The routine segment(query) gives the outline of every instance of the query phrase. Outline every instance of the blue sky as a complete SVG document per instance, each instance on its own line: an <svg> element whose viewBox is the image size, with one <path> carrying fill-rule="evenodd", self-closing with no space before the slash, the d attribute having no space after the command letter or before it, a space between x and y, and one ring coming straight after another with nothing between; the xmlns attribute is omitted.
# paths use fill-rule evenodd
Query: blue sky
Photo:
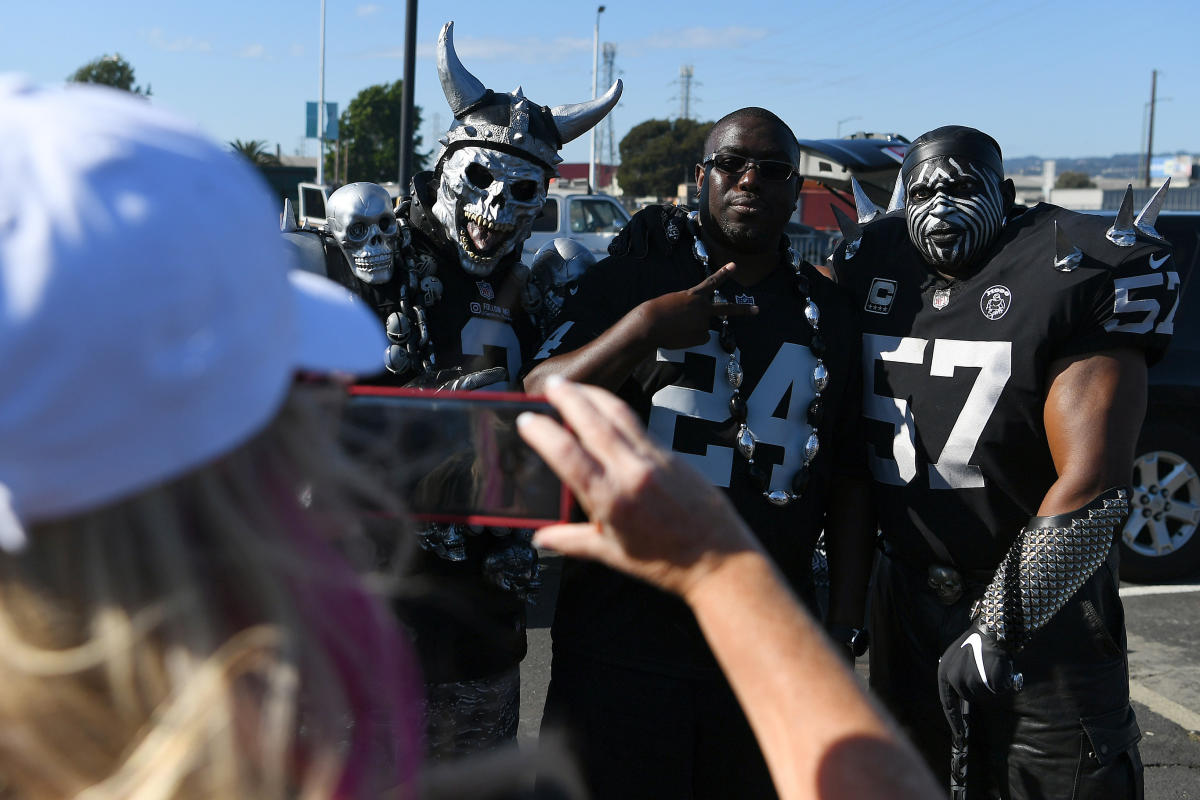
<svg viewBox="0 0 1200 800"><path fill-rule="evenodd" d="M1144 3L962 0L954 4L924 0L866 0L850 3L721 2L659 3L610 0L601 18L600 38L617 46L616 67L627 88L614 116L617 142L638 121L679 114L679 67L691 63L695 74L693 116L710 120L743 105L764 105L782 116L801 138L826 138L854 130L895 131L911 137L947 122L975 125L996 136L1007 155L1082 156L1137 151L1141 145L1152 69L1160 69L1155 152L1200 152L1200 59L1192 42L1198 20L1192 0L1150 0ZM303 141L304 102L318 97L320 0L176 0L115 0L108 2L6 2L0 69L21 71L44 83L59 83L77 67L102 54L118 52L133 64L139 82L153 85L154 102L194 119L219 139L264 139L288 153L316 154L315 140ZM590 97L595 4L527 0L510 3L424 0L419 9L416 102L424 109L426 149L450 120L432 56L440 24L453 18L461 60L490 88L508 91L520 83L531 100L551 106ZM404 0L326 0L326 99L344 105L363 87L403 77ZM587 160L587 136L563 150L567 161Z"/></svg>

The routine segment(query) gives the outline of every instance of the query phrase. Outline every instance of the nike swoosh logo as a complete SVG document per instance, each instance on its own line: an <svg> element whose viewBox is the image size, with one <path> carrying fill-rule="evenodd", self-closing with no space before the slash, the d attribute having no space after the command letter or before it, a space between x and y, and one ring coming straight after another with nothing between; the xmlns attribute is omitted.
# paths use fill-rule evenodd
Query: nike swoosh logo
<svg viewBox="0 0 1200 800"><path fill-rule="evenodd" d="M1153 256L1149 258L1149 264L1151 268L1156 270L1171 257L1169 253L1156 260Z"/></svg>
<svg viewBox="0 0 1200 800"><path fill-rule="evenodd" d="M577 285L576 287L571 287L569 290L569 294L573 296L577 294L578 290L578 289Z"/></svg>
<svg viewBox="0 0 1200 800"><path fill-rule="evenodd" d="M982 639L980 634L977 632L972 634L966 639L961 647L964 648L970 646L974 657L976 666L984 686L991 691L994 691L988 682L983 661L982 646Z"/></svg>

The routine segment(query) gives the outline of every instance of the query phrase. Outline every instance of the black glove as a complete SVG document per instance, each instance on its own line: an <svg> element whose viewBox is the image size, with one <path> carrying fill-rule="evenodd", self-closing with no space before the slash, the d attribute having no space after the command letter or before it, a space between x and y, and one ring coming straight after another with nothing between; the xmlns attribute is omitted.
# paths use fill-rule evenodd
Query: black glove
<svg viewBox="0 0 1200 800"><path fill-rule="evenodd" d="M495 367L464 374L460 366L439 370L432 374L421 375L406 384L405 388L432 389L438 391L471 391L500 384L497 389L507 389L508 373L506 367Z"/></svg>
<svg viewBox="0 0 1200 800"><path fill-rule="evenodd" d="M956 741L965 740L966 726L962 709L962 700L968 702L987 694L996 695L1020 690L1023 685L1023 678L1020 673L1015 673L1010 655L990 632L973 623L957 640L949 646L939 661L938 672L938 689L943 709Z"/></svg>

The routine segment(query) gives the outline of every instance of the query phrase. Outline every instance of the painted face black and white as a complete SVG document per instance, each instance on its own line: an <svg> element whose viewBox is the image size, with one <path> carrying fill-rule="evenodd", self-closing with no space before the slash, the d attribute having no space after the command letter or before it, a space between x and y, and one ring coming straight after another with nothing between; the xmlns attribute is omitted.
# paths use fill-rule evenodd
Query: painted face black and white
<svg viewBox="0 0 1200 800"><path fill-rule="evenodd" d="M909 173L905 182L907 226L910 238L930 266L942 272L953 272L972 263L993 243L1003 224L1005 203L1001 189L1001 178L990 169L954 156L937 156L918 165Z"/></svg>

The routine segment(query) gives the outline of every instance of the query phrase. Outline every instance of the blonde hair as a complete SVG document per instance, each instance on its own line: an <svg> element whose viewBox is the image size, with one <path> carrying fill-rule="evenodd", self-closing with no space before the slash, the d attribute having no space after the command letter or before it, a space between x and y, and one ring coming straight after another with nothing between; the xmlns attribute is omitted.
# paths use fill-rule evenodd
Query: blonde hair
<svg viewBox="0 0 1200 800"><path fill-rule="evenodd" d="M354 551L357 523L343 489L349 469L320 416L295 392L269 427L236 451L185 476L97 510L32 527L26 552L0 557L0 797L153 800L164 798L325 798L334 795L348 757L347 726L365 724L351 694L363 692L352 672L384 668L371 642L355 641L338 613L340 601L362 595L360 579L337 558L325 558L327 543L304 532L318 513L297 498L316 487L322 529L341 530ZM360 788L392 789L403 795L414 764L393 763L395 773L360 776ZM399 721L388 729L395 763L416 753L416 733ZM412 674L385 674L370 692L412 679ZM366 603L380 628L389 631L386 613L378 603Z"/></svg>

